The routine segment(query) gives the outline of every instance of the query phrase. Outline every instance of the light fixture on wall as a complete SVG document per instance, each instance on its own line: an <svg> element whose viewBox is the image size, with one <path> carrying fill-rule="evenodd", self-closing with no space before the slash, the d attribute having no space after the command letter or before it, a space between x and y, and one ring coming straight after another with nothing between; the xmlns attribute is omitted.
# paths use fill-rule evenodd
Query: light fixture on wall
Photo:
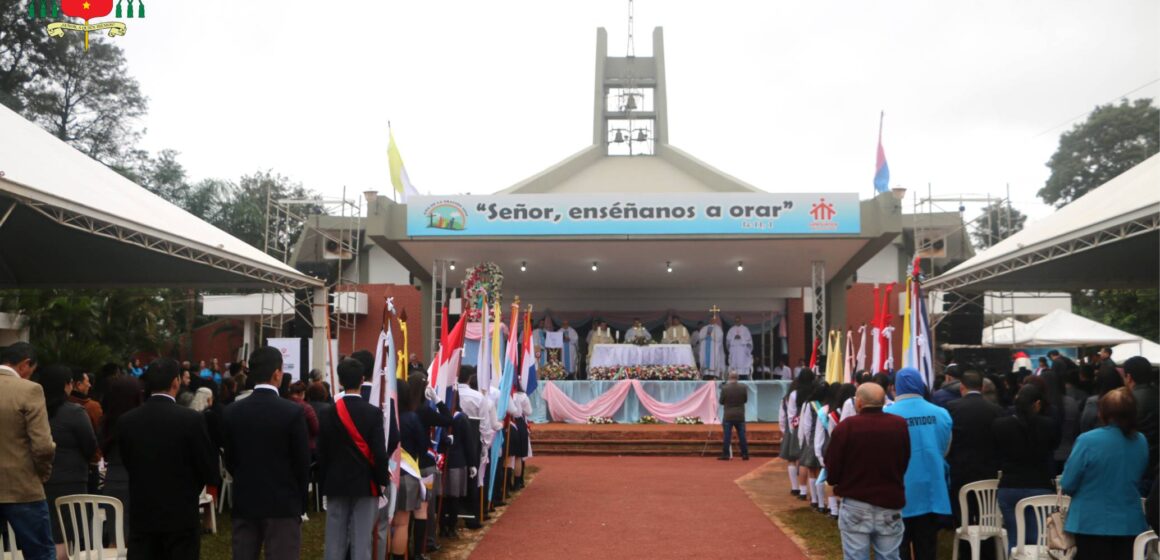
<svg viewBox="0 0 1160 560"><path fill-rule="evenodd" d="M455 271L456 269L455 261L450 261L449 268L451 271Z"/></svg>
<svg viewBox="0 0 1160 560"><path fill-rule="evenodd" d="M527 268L526 264L526 260L521 263L520 270L522 272L526 272Z"/></svg>
<svg viewBox="0 0 1160 560"><path fill-rule="evenodd" d="M742 272L744 269L743 262L741 261L739 261L737 266L737 270L738 272Z"/></svg>
<svg viewBox="0 0 1160 560"><path fill-rule="evenodd" d="M668 273L672 273L673 271L672 264L671 266L671 261L667 261L666 264L666 272Z"/></svg>
<svg viewBox="0 0 1160 560"><path fill-rule="evenodd" d="M598 263L595 261L594 260L591 266L591 270L595 272L596 271L598 270Z"/></svg>

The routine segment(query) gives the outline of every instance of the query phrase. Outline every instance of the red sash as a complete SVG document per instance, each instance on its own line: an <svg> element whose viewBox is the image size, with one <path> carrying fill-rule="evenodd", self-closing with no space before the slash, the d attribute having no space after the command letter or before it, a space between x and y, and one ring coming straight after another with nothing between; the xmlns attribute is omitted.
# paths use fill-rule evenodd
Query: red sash
<svg viewBox="0 0 1160 560"><path fill-rule="evenodd" d="M345 398L339 398L335 405L339 418L351 439L363 456L374 470L374 458L369 445L358 431L355 426L346 407ZM380 492L372 474L371 481L371 495L377 497Z"/></svg>

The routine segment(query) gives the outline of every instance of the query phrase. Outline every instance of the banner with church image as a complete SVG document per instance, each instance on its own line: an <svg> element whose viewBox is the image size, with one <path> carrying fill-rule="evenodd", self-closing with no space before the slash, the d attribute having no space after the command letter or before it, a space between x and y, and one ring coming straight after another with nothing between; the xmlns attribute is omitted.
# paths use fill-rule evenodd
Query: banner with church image
<svg viewBox="0 0 1160 560"><path fill-rule="evenodd" d="M855 235L860 233L860 203L856 193L691 193L687 194L510 195L416 196L408 199L407 236L412 237L637 235Z"/></svg>

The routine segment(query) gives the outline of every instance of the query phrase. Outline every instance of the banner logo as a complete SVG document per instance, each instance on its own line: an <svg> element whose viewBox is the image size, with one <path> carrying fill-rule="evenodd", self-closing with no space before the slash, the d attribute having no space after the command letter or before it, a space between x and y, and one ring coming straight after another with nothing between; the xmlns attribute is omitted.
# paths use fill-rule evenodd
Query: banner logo
<svg viewBox="0 0 1160 560"><path fill-rule="evenodd" d="M457 231L462 231L466 229L467 221L467 213L464 208L460 204L450 201L440 201L427 207L424 213L427 219L426 227L430 228Z"/></svg>
<svg viewBox="0 0 1160 560"><path fill-rule="evenodd" d="M117 21L90 23L91 20L108 16L114 9L113 0L29 0L27 15L29 19L57 19L63 16L84 20L83 24L68 22L52 22L47 25L46 30L50 37L63 37L66 31L78 31L84 33L84 50L89 50L89 32L107 31L109 37L124 36L128 29L124 23ZM127 9L124 4L126 0L117 0L114 17L131 19L136 18L141 19L145 18L145 9L144 0L127 0Z"/></svg>
<svg viewBox="0 0 1160 560"><path fill-rule="evenodd" d="M810 225L811 228L817 230L829 230L837 228L837 224L834 219L838 212L832 203L827 203L823 196L819 201L811 206L809 213L813 220Z"/></svg>

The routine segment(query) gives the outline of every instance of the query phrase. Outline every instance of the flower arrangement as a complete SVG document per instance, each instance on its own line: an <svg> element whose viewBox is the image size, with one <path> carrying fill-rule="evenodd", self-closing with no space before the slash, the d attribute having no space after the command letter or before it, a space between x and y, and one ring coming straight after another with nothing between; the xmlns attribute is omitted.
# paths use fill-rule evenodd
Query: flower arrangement
<svg viewBox="0 0 1160 560"><path fill-rule="evenodd" d="M463 291L467 306L466 317L469 322L477 322L481 320L480 314L485 294L490 306L502 305L502 288L504 276L500 267L493 262L485 262L469 269L462 283Z"/></svg>
<svg viewBox="0 0 1160 560"><path fill-rule="evenodd" d="M541 368L536 370L537 379L546 380L561 380L565 378L567 373L561 363L557 361L549 361Z"/></svg>
<svg viewBox="0 0 1160 560"><path fill-rule="evenodd" d="M697 425L704 424L699 416L681 416L677 417L675 423L679 425L681 424L688 425Z"/></svg>
<svg viewBox="0 0 1160 560"><path fill-rule="evenodd" d="M645 415L639 419L638 423L643 424L660 424L659 420L653 416L649 415Z"/></svg>
<svg viewBox="0 0 1160 560"><path fill-rule="evenodd" d="M596 367L589 369L588 378L592 380L620 380L629 379L652 380L694 380L699 378L697 368L690 366L666 365L654 365L650 366L630 366Z"/></svg>
<svg viewBox="0 0 1160 560"><path fill-rule="evenodd" d="M613 424L616 422L610 417L595 416L591 416L587 418L587 424L598 425L604 425Z"/></svg>

